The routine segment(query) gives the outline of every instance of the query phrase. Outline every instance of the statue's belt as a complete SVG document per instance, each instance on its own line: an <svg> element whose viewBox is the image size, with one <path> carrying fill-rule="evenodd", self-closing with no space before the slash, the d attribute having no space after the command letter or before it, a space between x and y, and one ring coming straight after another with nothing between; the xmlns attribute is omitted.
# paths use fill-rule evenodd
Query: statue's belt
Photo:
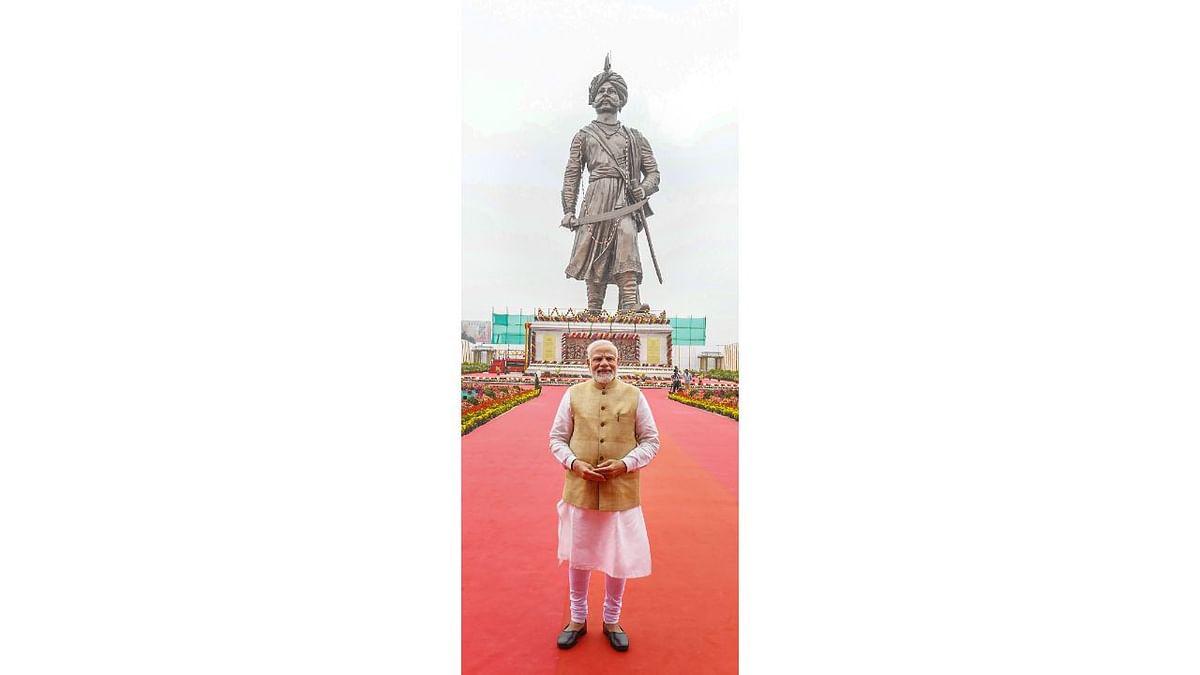
<svg viewBox="0 0 1200 675"><path fill-rule="evenodd" d="M646 203L648 199L643 199L633 204L605 213L587 215L577 220L576 224L580 226L589 224L600 221L613 220L623 217L636 211L643 207Z"/></svg>

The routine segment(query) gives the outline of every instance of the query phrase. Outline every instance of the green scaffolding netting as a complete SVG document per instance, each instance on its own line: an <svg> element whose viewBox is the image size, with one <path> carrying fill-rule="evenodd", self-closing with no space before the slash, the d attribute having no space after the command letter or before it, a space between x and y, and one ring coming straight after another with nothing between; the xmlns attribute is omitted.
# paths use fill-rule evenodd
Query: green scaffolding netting
<svg viewBox="0 0 1200 675"><path fill-rule="evenodd" d="M523 345L525 340L525 323L535 321L535 316L531 314L502 314L493 312L492 329L492 335L491 339L493 344Z"/></svg>
<svg viewBox="0 0 1200 675"><path fill-rule="evenodd" d="M673 317L669 319L672 327L672 341L675 346L697 346L706 344L706 317Z"/></svg>

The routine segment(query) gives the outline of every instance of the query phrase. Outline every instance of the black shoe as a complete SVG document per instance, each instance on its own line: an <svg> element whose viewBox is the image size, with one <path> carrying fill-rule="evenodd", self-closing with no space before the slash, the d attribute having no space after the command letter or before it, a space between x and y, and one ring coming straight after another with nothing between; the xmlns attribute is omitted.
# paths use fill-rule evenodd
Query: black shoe
<svg viewBox="0 0 1200 675"><path fill-rule="evenodd" d="M569 649L575 645L579 638L586 634L586 620L579 630L567 630L570 624L569 622L557 638L557 645L559 649Z"/></svg>
<svg viewBox="0 0 1200 675"><path fill-rule="evenodd" d="M629 650L629 641L626 633L622 632L611 632L604 626L603 631L607 637L610 644L615 650L623 652ZM618 628L620 627L618 623Z"/></svg>

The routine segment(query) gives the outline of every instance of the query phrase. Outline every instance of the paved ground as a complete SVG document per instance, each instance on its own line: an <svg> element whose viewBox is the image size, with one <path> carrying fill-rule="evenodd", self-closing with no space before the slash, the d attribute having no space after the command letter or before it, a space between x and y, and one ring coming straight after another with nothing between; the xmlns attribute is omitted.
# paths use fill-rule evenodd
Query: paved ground
<svg viewBox="0 0 1200 675"><path fill-rule="evenodd" d="M631 651L621 654L610 649L601 632L602 575L594 577L589 602L593 614L588 633L573 650L557 650L553 639L567 620L566 571L555 558L556 528L555 504L561 494L562 471L548 451L548 430L565 387L545 387L540 397L513 409L462 438L463 673L734 673L737 668L737 421L668 400L664 389L644 391L659 425L662 447L642 478L642 501L651 543L653 575L628 582L621 623L630 635Z"/></svg>

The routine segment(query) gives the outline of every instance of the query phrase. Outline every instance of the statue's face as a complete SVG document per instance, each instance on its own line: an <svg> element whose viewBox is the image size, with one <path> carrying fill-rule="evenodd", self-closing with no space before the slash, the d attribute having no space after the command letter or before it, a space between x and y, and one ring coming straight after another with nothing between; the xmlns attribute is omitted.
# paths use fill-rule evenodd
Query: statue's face
<svg viewBox="0 0 1200 675"><path fill-rule="evenodd" d="M618 89L611 81L607 81L598 88L593 104L594 108L599 112L618 112L620 104L620 95Z"/></svg>
<svg viewBox="0 0 1200 675"><path fill-rule="evenodd" d="M613 349L606 347L601 347L594 350L589 359L589 367L594 379L602 383L610 382L616 374L618 362L616 353Z"/></svg>

